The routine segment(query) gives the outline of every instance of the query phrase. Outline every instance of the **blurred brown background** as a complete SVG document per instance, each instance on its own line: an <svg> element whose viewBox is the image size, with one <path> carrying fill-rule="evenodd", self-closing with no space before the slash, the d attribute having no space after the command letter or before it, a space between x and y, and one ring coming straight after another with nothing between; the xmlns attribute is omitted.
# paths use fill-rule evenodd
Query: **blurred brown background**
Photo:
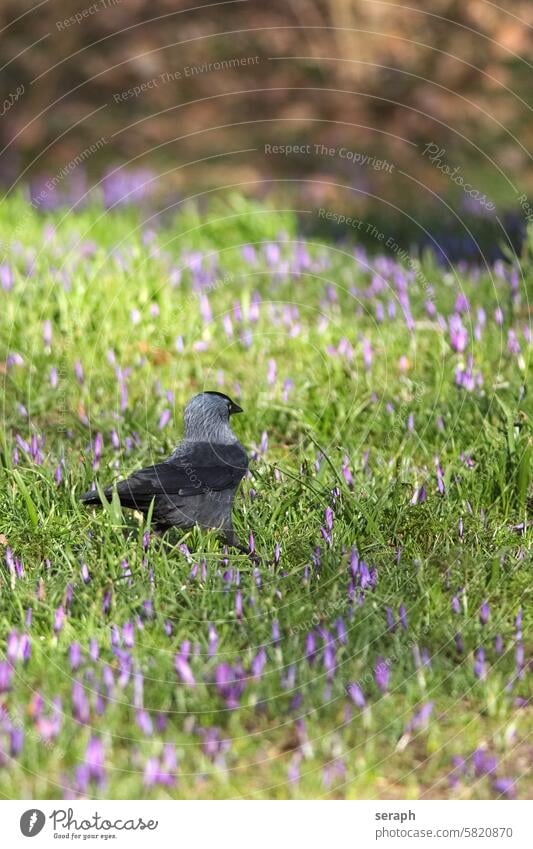
<svg viewBox="0 0 533 849"><path fill-rule="evenodd" d="M165 173L165 185L186 193L238 183L245 192L295 197L316 202L339 195L339 181L358 190L358 202L417 206L429 202L433 191L465 202L464 192L423 152L427 143L438 145L446 162L502 209L520 208L519 195L531 189L531 75L533 6L526 0L509 0L502 9L484 0L432 0L420 9L382 0L273 0L194 5L167 0L52 0L43 4L4 0L1 5L3 114L0 123L0 170L4 183L57 172L82 154L79 164L96 181L109 166L124 163ZM356 165L336 155L265 155L265 144L297 144L341 146L391 163L390 169Z"/></svg>

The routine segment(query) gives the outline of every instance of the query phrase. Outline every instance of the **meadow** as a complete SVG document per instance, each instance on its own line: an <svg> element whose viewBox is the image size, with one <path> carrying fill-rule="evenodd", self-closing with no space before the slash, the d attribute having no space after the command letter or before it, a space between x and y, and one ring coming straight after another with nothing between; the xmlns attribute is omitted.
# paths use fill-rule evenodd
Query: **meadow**
<svg viewBox="0 0 533 849"><path fill-rule="evenodd" d="M393 231L375 239L375 249L299 237L295 216L235 196L201 211L188 204L160 222L132 206L108 211L94 202L84 209L37 212L20 194L0 206L0 373L3 385L0 470L0 795L4 798L526 798L531 795L531 713L527 655L531 645L532 440L530 300L533 276L531 255L479 265L437 263L430 251L421 257L382 252ZM215 533L158 536L114 501L97 513L77 500L96 480L103 485L165 456L181 437L181 410L190 396L204 389L220 389L245 408L233 423L252 460L234 509L236 531L257 557L224 549Z"/></svg>

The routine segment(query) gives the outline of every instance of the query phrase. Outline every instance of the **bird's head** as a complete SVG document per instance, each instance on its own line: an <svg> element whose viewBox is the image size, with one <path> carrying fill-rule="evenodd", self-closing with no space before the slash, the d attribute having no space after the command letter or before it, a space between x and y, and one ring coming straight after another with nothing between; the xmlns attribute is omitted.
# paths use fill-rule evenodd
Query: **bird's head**
<svg viewBox="0 0 533 849"><path fill-rule="evenodd" d="M241 407L224 394L216 391L205 391L195 396L188 402L184 413L185 437L199 441L203 440L212 441L233 441L235 437L229 425L230 416L243 411Z"/></svg>

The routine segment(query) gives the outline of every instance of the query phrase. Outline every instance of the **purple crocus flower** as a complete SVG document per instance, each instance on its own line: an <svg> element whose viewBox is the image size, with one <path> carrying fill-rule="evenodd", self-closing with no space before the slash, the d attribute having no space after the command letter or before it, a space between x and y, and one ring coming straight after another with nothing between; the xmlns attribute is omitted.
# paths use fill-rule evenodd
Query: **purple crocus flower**
<svg viewBox="0 0 533 849"><path fill-rule="evenodd" d="M379 657L378 658L375 665L374 673L376 684L382 692L386 692L388 690L390 675L390 666L386 659Z"/></svg>
<svg viewBox="0 0 533 849"><path fill-rule="evenodd" d="M253 245L247 244L243 246L241 252L244 260L249 264L255 264L257 261L257 256L256 251Z"/></svg>
<svg viewBox="0 0 533 849"><path fill-rule="evenodd" d="M323 661L327 680L330 681L334 679L336 668L336 655L334 642L332 636L328 633L324 648Z"/></svg>
<svg viewBox="0 0 533 849"><path fill-rule="evenodd" d="M465 313L470 311L470 305L468 299L465 294L461 292L457 296L455 304L455 311L458 313Z"/></svg>
<svg viewBox="0 0 533 849"><path fill-rule="evenodd" d="M123 369L118 366L115 369L115 377L118 384L120 403L120 409L122 413L126 410L128 403L128 394L127 381L131 371L129 368ZM115 450L119 446L114 444Z"/></svg>
<svg viewBox="0 0 533 849"><path fill-rule="evenodd" d="M347 692L354 704L362 710L366 706L366 701L363 692L361 688L357 682L354 682L347 685Z"/></svg>
<svg viewBox="0 0 533 849"><path fill-rule="evenodd" d="M12 578L19 577L23 575L21 568L18 558L15 558L10 547L7 545L6 550L5 559L8 570Z"/></svg>
<svg viewBox="0 0 533 849"><path fill-rule="evenodd" d="M21 366L24 364L24 360L20 353L16 352L9 352L6 358L5 364L8 369L10 369L14 366Z"/></svg>
<svg viewBox="0 0 533 849"><path fill-rule="evenodd" d="M45 346L49 348L52 343L52 325L50 320L45 320L43 323L43 342Z"/></svg>
<svg viewBox="0 0 533 849"><path fill-rule="evenodd" d="M65 610L68 612L71 608L72 603L74 596L74 586L69 582L66 586L65 595Z"/></svg>
<svg viewBox="0 0 533 849"><path fill-rule="evenodd" d="M281 676L281 683L283 688L290 690L294 689L296 680L296 664L290 664L286 669L285 674Z"/></svg>
<svg viewBox="0 0 533 849"><path fill-rule="evenodd" d="M31 649L29 639L26 634L19 635L17 631L12 631L8 636L6 654L8 661L13 665L19 661L28 662L31 653Z"/></svg>
<svg viewBox="0 0 533 849"><path fill-rule="evenodd" d="M438 457L435 457L435 461L437 480L437 488L440 495L445 495L445 487L443 475L443 470L440 464Z"/></svg>
<svg viewBox="0 0 533 849"><path fill-rule="evenodd" d="M93 637L89 643L89 656L93 662L97 662L99 655L99 647L97 642Z"/></svg>
<svg viewBox="0 0 533 849"><path fill-rule="evenodd" d="M350 555L349 566L350 574L354 579L358 573L359 569L359 555L356 549L352 548Z"/></svg>
<svg viewBox="0 0 533 849"><path fill-rule="evenodd" d="M94 782L97 786L102 787L105 783L106 778L104 765L105 761L104 747L101 739L95 736L91 736L86 749L85 756L85 764L88 770L88 774L89 780Z"/></svg>
<svg viewBox="0 0 533 849"><path fill-rule="evenodd" d="M485 749L479 748L474 751L472 755L472 762L476 776L480 776L492 774L496 771L498 764L497 759Z"/></svg>
<svg viewBox="0 0 533 849"><path fill-rule="evenodd" d="M524 654L524 648L523 644L520 639L516 645L515 656L516 666L520 676L520 678L524 668L524 663L525 659Z"/></svg>
<svg viewBox="0 0 533 849"><path fill-rule="evenodd" d="M373 351L372 346L369 340L365 336L362 340L362 349L364 366L367 371L371 368L373 357Z"/></svg>
<svg viewBox="0 0 533 849"><path fill-rule="evenodd" d="M410 504L413 506L424 503L427 498L427 493L425 485L415 488Z"/></svg>
<svg viewBox="0 0 533 849"><path fill-rule="evenodd" d="M332 542L330 533L326 528L322 527L321 527L320 531L323 538L328 545L331 546Z"/></svg>
<svg viewBox="0 0 533 849"><path fill-rule="evenodd" d="M516 795L516 785L513 779L504 777L502 777L493 779L492 784L493 790L500 795L510 799L514 799Z"/></svg>
<svg viewBox="0 0 533 849"><path fill-rule="evenodd" d="M0 694L8 692L11 688L13 669L10 663L6 661L0 661Z"/></svg>
<svg viewBox="0 0 533 849"><path fill-rule="evenodd" d="M134 645L134 641L135 631L133 623L131 621L127 621L123 626L122 631L122 635L124 646L131 649Z"/></svg>
<svg viewBox="0 0 533 849"><path fill-rule="evenodd" d="M157 783L159 774L159 762L157 758L153 757L147 759L145 766L143 778L143 783L145 787L152 787Z"/></svg>
<svg viewBox="0 0 533 849"><path fill-rule="evenodd" d="M434 703L431 701L424 704L413 716L406 726L406 733L426 728L433 710Z"/></svg>
<svg viewBox="0 0 533 849"><path fill-rule="evenodd" d="M386 613L387 627L389 631L394 632L396 629L396 623L393 611L391 607L387 605L386 609Z"/></svg>
<svg viewBox="0 0 533 849"><path fill-rule="evenodd" d="M153 723L150 715L147 711L143 709L139 709L136 713L136 721L137 725L144 735L151 736L153 733Z"/></svg>
<svg viewBox="0 0 533 849"><path fill-rule="evenodd" d="M11 757L17 757L22 751L24 744L24 729L14 726L10 729L9 738L9 750Z"/></svg>
<svg viewBox="0 0 533 849"><path fill-rule="evenodd" d="M220 663L215 670L215 683L219 694L224 700L228 709L236 709L239 705L240 699L244 690L244 675L239 666L232 667L226 663Z"/></svg>
<svg viewBox="0 0 533 849"><path fill-rule="evenodd" d="M449 324L450 344L454 351L461 353L466 349L468 342L468 333L466 329L463 325L459 314L455 313L449 319Z"/></svg>
<svg viewBox="0 0 533 849"><path fill-rule="evenodd" d="M363 590L372 585L371 584L370 572L367 565L365 561L360 561L359 566L360 582L360 586Z"/></svg>
<svg viewBox="0 0 533 849"><path fill-rule="evenodd" d="M211 307L208 298L206 294L202 294L199 299L199 303L200 313L202 319L205 324L209 324L213 318Z"/></svg>
<svg viewBox="0 0 533 849"><path fill-rule="evenodd" d="M341 645L347 645L347 636L345 623L342 617L338 617L335 622L336 632L337 630L337 636L338 640Z"/></svg>
<svg viewBox="0 0 533 849"><path fill-rule="evenodd" d="M219 757L229 746L229 741L221 739L220 729L216 727L211 727L209 728L202 728L199 732L202 738L202 749L205 755L215 762Z"/></svg>
<svg viewBox="0 0 533 849"><path fill-rule="evenodd" d="M275 359L268 359L267 383L270 387L276 382L277 372L277 365Z"/></svg>
<svg viewBox="0 0 533 849"><path fill-rule="evenodd" d="M61 606L56 609L54 619L54 632L58 633L62 630L65 616L65 612L63 606Z"/></svg>
<svg viewBox="0 0 533 849"><path fill-rule="evenodd" d="M5 291L10 291L13 286L14 278L13 273L10 267L7 263L2 263L0 266L0 284Z"/></svg>
<svg viewBox="0 0 533 849"><path fill-rule="evenodd" d="M354 484L353 476L349 466L349 458L345 455L343 462L342 469L342 473L345 481L348 487L352 488Z"/></svg>
<svg viewBox="0 0 533 849"><path fill-rule="evenodd" d="M242 592L239 589L236 594L235 601L235 615L238 620L242 620L243 614Z"/></svg>
<svg viewBox="0 0 533 849"><path fill-rule="evenodd" d="M213 624L210 624L208 630L208 657L214 657L217 651L218 641L218 636L215 628Z"/></svg>
<svg viewBox="0 0 533 849"><path fill-rule="evenodd" d="M300 764L302 757L301 752L296 752L292 757L288 767L287 776L289 784L294 785L298 784L300 780Z"/></svg>
<svg viewBox="0 0 533 849"><path fill-rule="evenodd" d="M182 683L189 685L195 685L195 679L189 664L183 655L179 653L175 657L175 669Z"/></svg>
<svg viewBox="0 0 533 849"><path fill-rule="evenodd" d="M62 705L61 701L58 697L53 699L52 706L52 716L40 716L41 706L36 707L36 712L32 715L36 716L36 731L43 739L45 744L57 738L61 730L63 717L62 712Z"/></svg>
<svg viewBox="0 0 533 849"><path fill-rule="evenodd" d="M102 681L106 690L108 695L110 695L114 688L115 684L113 669L107 664L104 664L102 671Z"/></svg>
<svg viewBox="0 0 533 849"><path fill-rule="evenodd" d="M69 648L69 658L71 669L74 670L78 669L82 662L82 658L81 647L78 642L73 642Z"/></svg>
<svg viewBox="0 0 533 849"><path fill-rule="evenodd" d="M478 648L475 653L474 668L474 673L477 678L481 680L485 680L487 673L486 668L485 657L485 653L483 648Z"/></svg>
<svg viewBox="0 0 533 849"><path fill-rule="evenodd" d="M516 332L512 328L508 330L507 348L510 353L515 355L520 354L521 350L520 344L517 337Z"/></svg>
<svg viewBox="0 0 533 849"><path fill-rule="evenodd" d="M170 420L171 416L171 412L167 407L161 414L159 419L158 426L160 430L164 429Z"/></svg>
<svg viewBox="0 0 533 849"><path fill-rule="evenodd" d="M111 646L116 647L120 645L120 633L118 627L114 623L111 627L110 632Z"/></svg>
<svg viewBox="0 0 533 849"><path fill-rule="evenodd" d="M454 769L450 773L448 777L448 782L451 787L455 787L459 784L461 777L465 775L466 771L466 763L465 759L461 756L457 756L452 757L452 762Z"/></svg>
<svg viewBox="0 0 533 849"><path fill-rule="evenodd" d="M98 467L101 457L103 448L103 439L102 435L99 431L95 437L93 447L93 468L95 471Z"/></svg>
<svg viewBox="0 0 533 849"><path fill-rule="evenodd" d="M163 753L158 764L156 780L160 785L167 786L172 786L176 783L177 773L177 759L175 747L171 744L166 744L163 749Z"/></svg>
<svg viewBox="0 0 533 849"><path fill-rule="evenodd" d="M90 717L90 712L89 703L82 683L76 679L73 684L72 689L72 712L75 719L82 724L88 724Z"/></svg>
<svg viewBox="0 0 533 849"><path fill-rule="evenodd" d="M482 625L486 625L489 619L490 615L490 608L488 602L484 601L481 605L479 615L480 621Z"/></svg>
<svg viewBox="0 0 533 849"><path fill-rule="evenodd" d="M251 662L251 672L254 678L258 680L261 678L267 659L265 648L261 646Z"/></svg>
<svg viewBox="0 0 533 849"><path fill-rule="evenodd" d="M308 662L312 664L316 658L317 651L316 648L316 639L313 630L306 635L305 648L305 656Z"/></svg>

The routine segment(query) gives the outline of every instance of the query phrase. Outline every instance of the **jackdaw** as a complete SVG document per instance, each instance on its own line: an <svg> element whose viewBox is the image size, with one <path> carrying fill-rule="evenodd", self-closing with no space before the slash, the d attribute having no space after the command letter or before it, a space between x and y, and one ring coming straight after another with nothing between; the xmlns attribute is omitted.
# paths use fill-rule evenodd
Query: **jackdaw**
<svg viewBox="0 0 533 849"><path fill-rule="evenodd" d="M172 527L186 529L197 525L204 529L219 529L228 544L242 549L234 532L232 522L232 506L237 489L249 466L246 452L231 429L229 421L231 415L242 412L242 408L221 392L207 391L192 397L184 410L184 438L165 461L141 469L115 486L121 506L139 510L146 516L153 501L152 523L155 529L162 532ZM101 505L100 495L94 490L81 495L81 501L89 505ZM112 498L113 486L104 490L105 498Z"/></svg>

